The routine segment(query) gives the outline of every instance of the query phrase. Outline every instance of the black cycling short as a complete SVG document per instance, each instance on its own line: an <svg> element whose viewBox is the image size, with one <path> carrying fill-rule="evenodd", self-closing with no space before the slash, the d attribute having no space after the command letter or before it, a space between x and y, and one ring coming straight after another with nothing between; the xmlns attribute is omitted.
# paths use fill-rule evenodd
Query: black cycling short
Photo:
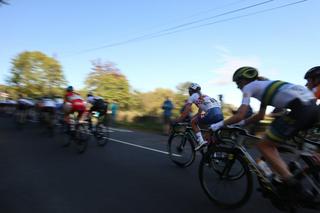
<svg viewBox="0 0 320 213"><path fill-rule="evenodd" d="M285 141L289 139L295 135L301 130L305 130L312 127L319 120L318 116L320 112L319 106L317 106L315 102L311 102L307 104L303 104L299 99L295 99L288 104L287 108L292 110L289 113L279 117L274 120L266 132L267 138L273 141L277 142L281 142Z"/></svg>
<svg viewBox="0 0 320 213"><path fill-rule="evenodd" d="M32 108L32 106L27 104L22 103L18 103L17 105L17 109L20 110L26 110Z"/></svg>
<svg viewBox="0 0 320 213"><path fill-rule="evenodd" d="M55 112L55 108L53 107L42 107L41 110L41 112L47 112L51 114L54 114Z"/></svg>

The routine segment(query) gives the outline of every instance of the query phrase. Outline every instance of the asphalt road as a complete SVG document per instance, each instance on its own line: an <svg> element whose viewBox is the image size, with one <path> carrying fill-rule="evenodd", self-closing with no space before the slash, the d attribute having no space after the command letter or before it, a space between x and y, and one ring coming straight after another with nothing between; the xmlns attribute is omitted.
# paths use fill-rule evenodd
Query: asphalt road
<svg viewBox="0 0 320 213"><path fill-rule="evenodd" d="M87 151L79 156L72 147L62 148L59 134L53 137L48 135L38 124L30 124L20 132L14 128L14 124L10 118L0 118L0 213L71 213L140 212L161 213L165 212L184 213L209 213L231 212L227 210L222 210L211 203L202 190L198 177L198 167L200 155L190 168L181 169L174 165L169 159L166 153L166 143L167 137L155 134L117 129L110 134L111 140L105 147L98 147L94 140L90 140ZM254 192L248 203L241 208L231 211L239 213L257 212L261 213L278 212L271 204L269 200L264 199L258 192ZM317 211L301 210L299 211L312 213Z"/></svg>

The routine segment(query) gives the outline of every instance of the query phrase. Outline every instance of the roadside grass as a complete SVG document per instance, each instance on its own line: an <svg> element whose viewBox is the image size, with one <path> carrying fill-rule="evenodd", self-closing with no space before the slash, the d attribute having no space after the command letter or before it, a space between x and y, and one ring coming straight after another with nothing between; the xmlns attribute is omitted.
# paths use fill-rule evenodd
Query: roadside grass
<svg viewBox="0 0 320 213"><path fill-rule="evenodd" d="M116 121L112 126L125 128L129 129L138 130L149 132L157 133L161 133L163 129L162 124L153 122L142 122L144 123L136 122L120 121Z"/></svg>

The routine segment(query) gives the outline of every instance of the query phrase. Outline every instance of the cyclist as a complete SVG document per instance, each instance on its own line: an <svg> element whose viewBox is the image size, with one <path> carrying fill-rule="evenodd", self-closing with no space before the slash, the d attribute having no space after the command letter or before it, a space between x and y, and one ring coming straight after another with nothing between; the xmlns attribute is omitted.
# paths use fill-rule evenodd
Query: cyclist
<svg viewBox="0 0 320 213"><path fill-rule="evenodd" d="M43 117L47 112L50 117L52 119L54 119L56 107L56 105L55 101L47 96L44 96L40 101L38 105L39 105L39 107L41 118L45 118ZM49 121L52 122L54 121Z"/></svg>
<svg viewBox="0 0 320 213"><path fill-rule="evenodd" d="M87 102L90 103L91 106L89 110L90 113L88 114L91 115L93 111L98 113L98 120L100 120L105 114L106 116L108 106L106 102L104 101L102 97L97 96L93 96L92 92L89 92L87 95ZM90 124L91 126L91 121ZM90 122L90 119L89 120Z"/></svg>
<svg viewBox="0 0 320 213"><path fill-rule="evenodd" d="M307 71L304 77L307 81L306 85L314 94L317 99L320 99L320 66L315 66Z"/></svg>
<svg viewBox="0 0 320 213"><path fill-rule="evenodd" d="M184 110L181 114L179 118L177 118L175 122L181 122L190 115L191 109L192 104L195 104L198 108L198 113L192 117L191 121L191 125L197 137L198 146L194 150L198 150L204 147L208 143L203 138L198 124L208 126L213 123L218 122L223 120L223 114L221 108L219 104L215 99L201 93L201 87L195 83L191 83L188 89L190 97L188 99Z"/></svg>
<svg viewBox="0 0 320 213"><path fill-rule="evenodd" d="M84 119L85 114L86 110L85 102L79 94L75 92L74 91L72 86L68 86L66 90L66 93L64 97L64 120L67 124L71 123L69 121L69 116L71 113L78 112L78 116L79 122L82 122Z"/></svg>
<svg viewBox="0 0 320 213"><path fill-rule="evenodd" d="M258 99L261 103L259 112L244 121L245 124L255 122L264 118L265 112L268 105L278 108L284 108L292 110L287 114L285 114L277 118L271 123L270 127L266 130L265 135L261 141L257 145L259 150L265 158L271 165L274 171L280 175L283 182L287 188L294 189L300 189L301 185L293 177L286 164L280 156L276 145L286 140L295 134L300 130L307 129L317 122L317 116L314 116L318 111L313 94L305 87L281 81L261 80L258 75L258 69L251 67L242 67L237 69L233 75L233 80L237 85L243 94L242 103L236 114L227 119L211 125L210 128L215 131L225 125L228 125L236 123L244 119L249 106L251 97Z"/></svg>
<svg viewBox="0 0 320 213"><path fill-rule="evenodd" d="M32 122L34 118L32 115L31 109L35 106L34 102L29 98L24 98L22 94L19 94L17 102L17 112L19 116L20 116L22 120L30 119Z"/></svg>

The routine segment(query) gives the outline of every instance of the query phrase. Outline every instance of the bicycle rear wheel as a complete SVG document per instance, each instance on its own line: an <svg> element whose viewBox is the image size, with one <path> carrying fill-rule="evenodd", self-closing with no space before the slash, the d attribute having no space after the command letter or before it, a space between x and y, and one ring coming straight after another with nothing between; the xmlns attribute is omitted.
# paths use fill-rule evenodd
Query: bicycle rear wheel
<svg viewBox="0 0 320 213"><path fill-rule="evenodd" d="M169 137L168 142L168 150L170 159L177 165L180 167L184 168L190 166L193 162L195 158L195 154L194 145L190 138L185 134L174 134Z"/></svg>
<svg viewBox="0 0 320 213"><path fill-rule="evenodd" d="M251 173L246 163L240 154L237 153L234 149L222 147L215 147L207 152L202 159L199 166L199 176L201 185L205 193L211 201L220 207L229 209L236 208L240 207L249 199L252 192L253 182Z"/></svg>
<svg viewBox="0 0 320 213"><path fill-rule="evenodd" d="M104 146L108 143L109 139L109 134L110 134L108 126L106 126L101 123L100 123L98 124L97 124L96 128L96 132L94 134L98 145L100 146Z"/></svg>
<svg viewBox="0 0 320 213"><path fill-rule="evenodd" d="M87 125L83 124L78 124L75 131L75 135L74 136L73 135L71 140L73 141L76 147L78 153L83 153L86 149L88 144L89 134L89 129Z"/></svg>

